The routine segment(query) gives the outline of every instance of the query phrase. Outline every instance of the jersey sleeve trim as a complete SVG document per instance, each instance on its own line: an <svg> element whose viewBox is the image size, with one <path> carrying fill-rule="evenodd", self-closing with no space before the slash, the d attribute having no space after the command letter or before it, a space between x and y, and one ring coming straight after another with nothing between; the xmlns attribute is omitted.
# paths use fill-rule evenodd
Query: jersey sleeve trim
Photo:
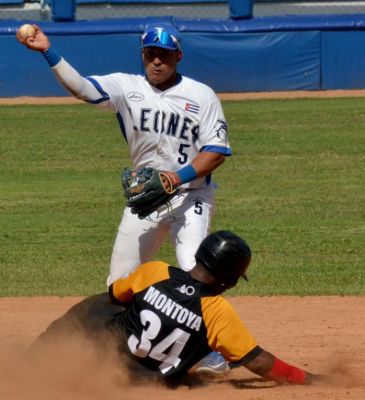
<svg viewBox="0 0 365 400"><path fill-rule="evenodd" d="M113 287L113 285L110 285L108 289L108 293L109 293L110 300L112 304L123 305L124 303L117 298L114 294Z"/></svg>
<svg viewBox="0 0 365 400"><path fill-rule="evenodd" d="M232 154L232 150L229 148L220 146L210 145L206 145L208 146L203 146L200 152L213 152L223 154L226 156L231 156Z"/></svg>
<svg viewBox="0 0 365 400"><path fill-rule="evenodd" d="M101 95L102 97L96 100L88 101L90 103L94 104L98 104L102 102L106 101L110 99L109 95L103 90L99 82L93 78L91 77L86 77L87 80L93 84L93 85L96 89Z"/></svg>
<svg viewBox="0 0 365 400"><path fill-rule="evenodd" d="M263 350L260 346L257 346L252 349L252 350L239 360L238 361L230 362L229 363L230 368L236 368L245 365L254 359L260 354L261 354Z"/></svg>
<svg viewBox="0 0 365 400"><path fill-rule="evenodd" d="M126 130L123 118L119 111L116 114L119 125L124 138L128 144L127 136L126 131Z"/></svg>

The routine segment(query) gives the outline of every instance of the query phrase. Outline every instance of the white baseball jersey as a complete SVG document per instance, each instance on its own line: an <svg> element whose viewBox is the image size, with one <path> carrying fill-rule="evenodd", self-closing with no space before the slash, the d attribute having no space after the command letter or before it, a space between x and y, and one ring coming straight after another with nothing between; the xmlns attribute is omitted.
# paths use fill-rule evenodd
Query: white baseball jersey
<svg viewBox="0 0 365 400"><path fill-rule="evenodd" d="M227 137L227 126L219 99L209 87L186 77L181 77L177 84L162 92L149 84L145 77L121 73L83 78L66 60L62 59L52 69L59 82L74 96L88 102L113 111L117 116L121 130L128 144L133 165L138 168L148 166L171 171L175 171L189 164L201 152L208 151L228 155L232 154ZM115 241L111 258L109 284L120 277L126 276L142 263L150 260L160 247L165 238L169 233L176 250L177 263L186 271L194 267L196 249L209 232L211 219L214 209L214 186L210 184L210 175L185 184L185 188L194 189L183 192L171 200L171 206L154 213L151 218L141 220L127 208L125 208Z"/></svg>
<svg viewBox="0 0 365 400"><path fill-rule="evenodd" d="M175 171L189 164L200 151L209 151L230 155L231 153L227 137L227 127L221 105L216 95L208 86L186 77L181 77L180 82L167 90L162 92L150 85L143 76L119 73L102 76L93 76L88 78L100 93L101 97L93 102L99 106L112 109L117 115L121 130L128 144L133 165L138 168L146 166ZM189 188L197 188L206 186L210 182L210 177L204 177L183 185Z"/></svg>

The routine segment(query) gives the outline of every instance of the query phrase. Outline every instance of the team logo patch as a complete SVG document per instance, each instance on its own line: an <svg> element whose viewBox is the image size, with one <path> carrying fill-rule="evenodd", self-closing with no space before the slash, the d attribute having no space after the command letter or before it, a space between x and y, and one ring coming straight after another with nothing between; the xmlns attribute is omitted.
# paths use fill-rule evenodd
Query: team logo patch
<svg viewBox="0 0 365 400"><path fill-rule="evenodd" d="M128 99L132 101L139 102L144 100L144 95L138 92L129 92L127 95Z"/></svg>
<svg viewBox="0 0 365 400"><path fill-rule="evenodd" d="M226 121L218 119L216 123L214 129L216 134L220 139L224 139L227 135L227 125Z"/></svg>
<svg viewBox="0 0 365 400"><path fill-rule="evenodd" d="M184 294L191 296L195 293L195 288L192 286L188 286L184 284L181 287L177 288L178 291Z"/></svg>
<svg viewBox="0 0 365 400"><path fill-rule="evenodd" d="M186 103L185 106L185 111L193 113L198 114L200 109L200 106L199 106L195 104L190 103Z"/></svg>

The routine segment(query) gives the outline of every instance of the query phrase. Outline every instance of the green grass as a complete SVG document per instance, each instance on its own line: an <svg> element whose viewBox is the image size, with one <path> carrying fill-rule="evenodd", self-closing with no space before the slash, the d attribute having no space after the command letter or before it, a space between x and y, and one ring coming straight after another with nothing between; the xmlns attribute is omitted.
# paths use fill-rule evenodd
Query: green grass
<svg viewBox="0 0 365 400"><path fill-rule="evenodd" d="M250 283L240 285L229 294L276 295L365 295L365 289L365 175L365 107L363 99L349 98L345 99L312 99L227 102L223 103L230 130L230 141L234 154L214 175L219 187L217 191L217 209L212 229L230 229L245 237L253 248L253 260L249 271ZM130 164L127 148L119 130L115 117L86 105L66 106L1 106L0 195L1 228L0 233L0 296L29 295L86 295L104 290L112 246L124 204L119 179L121 169ZM174 250L167 242L156 256L175 264Z"/></svg>

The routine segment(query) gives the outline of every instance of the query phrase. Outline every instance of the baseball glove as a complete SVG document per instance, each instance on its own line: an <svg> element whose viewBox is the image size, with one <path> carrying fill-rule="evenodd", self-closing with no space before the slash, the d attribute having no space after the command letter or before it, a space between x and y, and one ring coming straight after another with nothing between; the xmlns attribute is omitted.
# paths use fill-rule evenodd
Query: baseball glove
<svg viewBox="0 0 365 400"><path fill-rule="evenodd" d="M132 213L137 214L140 219L144 219L163 205L168 204L169 200L178 193L178 189L167 172L152 168L146 167L136 170L132 168L126 168L122 173L121 179L125 196L127 200L127 204L131 209Z"/></svg>

